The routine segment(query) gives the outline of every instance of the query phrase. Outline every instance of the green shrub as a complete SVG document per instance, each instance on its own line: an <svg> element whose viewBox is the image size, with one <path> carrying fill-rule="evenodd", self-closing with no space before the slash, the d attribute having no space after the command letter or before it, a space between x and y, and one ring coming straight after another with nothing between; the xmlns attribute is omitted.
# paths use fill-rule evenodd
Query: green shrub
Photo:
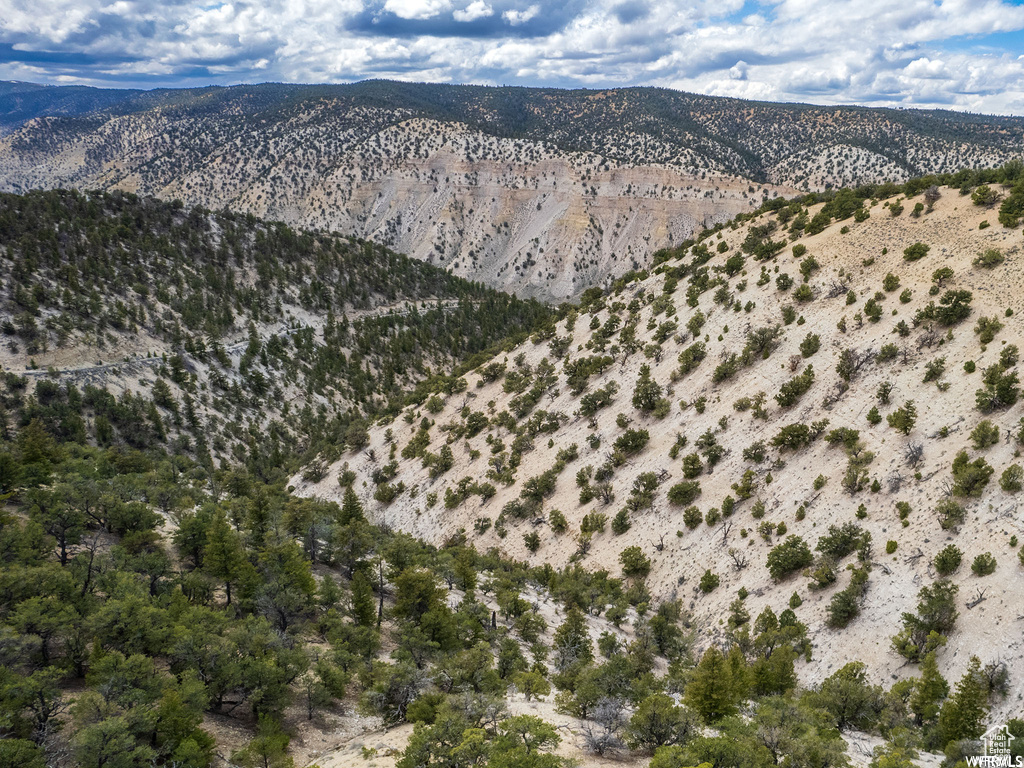
<svg viewBox="0 0 1024 768"><path fill-rule="evenodd" d="M581 534L587 534L600 533L604 532L607 521L607 515L599 512L591 512L584 516L580 526Z"/></svg>
<svg viewBox="0 0 1024 768"><path fill-rule="evenodd" d="M996 317L987 317L983 316L978 319L977 324L974 330L975 334L979 336L979 340L981 344L987 344L992 342L995 336L1004 326L1002 322Z"/></svg>
<svg viewBox="0 0 1024 768"><path fill-rule="evenodd" d="M1024 469L1018 464L1012 464L1004 470L1000 478L1000 486L1003 491L1009 493L1016 493L1020 491L1024 485Z"/></svg>
<svg viewBox="0 0 1024 768"><path fill-rule="evenodd" d="M998 443L999 439L999 427L995 425L989 420L985 419L977 424L973 431L969 435L975 450L981 450Z"/></svg>
<svg viewBox="0 0 1024 768"><path fill-rule="evenodd" d="M800 262L799 269L803 278L804 283L808 282L812 274L820 269L820 265L814 257L815 256L809 256Z"/></svg>
<svg viewBox="0 0 1024 768"><path fill-rule="evenodd" d="M979 577L989 575L996 570L996 560L990 552L986 552L977 556L972 563L971 569L975 576Z"/></svg>
<svg viewBox="0 0 1024 768"><path fill-rule="evenodd" d="M886 554L892 554L896 552L898 545L895 540L888 540L886 546Z"/></svg>
<svg viewBox="0 0 1024 768"><path fill-rule="evenodd" d="M720 577L707 569L701 577L699 584L700 590L705 594L709 593L719 586L720 582Z"/></svg>
<svg viewBox="0 0 1024 768"><path fill-rule="evenodd" d="M682 463L682 470L685 479L693 479L701 475L705 469L699 453L691 453L684 457Z"/></svg>
<svg viewBox="0 0 1024 768"><path fill-rule="evenodd" d="M690 506L685 509L683 515L684 524L691 530L699 526L703 521L703 516L699 509L695 506Z"/></svg>
<svg viewBox="0 0 1024 768"><path fill-rule="evenodd" d="M814 297L813 289L808 284L804 283L799 286L799 287L793 294L794 299L799 302L804 303L812 301Z"/></svg>
<svg viewBox="0 0 1024 768"><path fill-rule="evenodd" d="M923 381L926 383L937 380L941 377L945 370L946 361L946 357L940 357L925 364L925 375Z"/></svg>
<svg viewBox="0 0 1024 768"><path fill-rule="evenodd" d="M621 535L627 532L632 527L627 508L623 507L615 516L612 521L611 526L612 532L616 535Z"/></svg>
<svg viewBox="0 0 1024 768"><path fill-rule="evenodd" d="M910 434L914 424L918 421L918 410L914 405L912 400L907 400L902 407L897 409L887 416L886 420L893 429L904 434Z"/></svg>
<svg viewBox="0 0 1024 768"><path fill-rule="evenodd" d="M940 525L943 530L948 530L956 527L962 524L966 518L966 511L964 507L951 498L947 498L940 501L936 506L936 513L938 517Z"/></svg>
<svg viewBox="0 0 1024 768"><path fill-rule="evenodd" d="M793 573L809 566L813 563L813 555L808 545L801 537L794 535L789 535L785 541L772 549L769 553L767 559L767 567L774 580L782 580Z"/></svg>
<svg viewBox="0 0 1024 768"><path fill-rule="evenodd" d="M829 559L835 561L840 560L860 548L869 547L871 538L870 534L857 524L847 522L840 526L830 525L827 533L821 536L816 545L816 549Z"/></svg>
<svg viewBox="0 0 1024 768"><path fill-rule="evenodd" d="M552 531L558 534L564 533L568 528L568 522L563 512L557 509L552 509L548 516L548 520Z"/></svg>
<svg viewBox="0 0 1024 768"><path fill-rule="evenodd" d="M809 426L799 423L795 423L784 426L771 440L772 445L778 447L782 450L797 450L810 444L812 438Z"/></svg>
<svg viewBox="0 0 1024 768"><path fill-rule="evenodd" d="M622 567L623 576L630 578L644 578L649 574L651 567L651 560L644 554L642 549L638 546L631 546L626 548L620 553L619 560Z"/></svg>
<svg viewBox="0 0 1024 768"><path fill-rule="evenodd" d="M851 582L847 588L834 594L826 610L826 625L833 629L841 629L849 625L860 613L860 603L866 588L868 573L867 568L854 568Z"/></svg>
<svg viewBox="0 0 1024 768"><path fill-rule="evenodd" d="M990 207L1000 200L999 192L988 185L982 184L975 188L971 195L972 202L975 206L984 207Z"/></svg>
<svg viewBox="0 0 1024 768"><path fill-rule="evenodd" d="M722 502L721 509L721 513L724 518L731 517L734 511L736 502L731 496L727 495Z"/></svg>
<svg viewBox="0 0 1024 768"><path fill-rule="evenodd" d="M676 506L681 506L690 504L700 496L701 492L701 487L699 482L695 481L685 481L676 484L671 487L668 492L668 499L670 503Z"/></svg>
<svg viewBox="0 0 1024 768"><path fill-rule="evenodd" d="M775 398L781 408L789 408L796 404L812 385L815 377L813 366L808 365L805 369L802 374L791 379L783 384Z"/></svg>
<svg viewBox="0 0 1024 768"><path fill-rule="evenodd" d="M995 470L981 456L971 462L966 451L960 451L955 458L952 465L953 481L952 491L955 496L968 497L975 497L980 496Z"/></svg>
<svg viewBox="0 0 1024 768"><path fill-rule="evenodd" d="M626 456L634 455L642 450L649 441L650 437L647 430L639 429L628 429L614 442L614 448Z"/></svg>
<svg viewBox="0 0 1024 768"><path fill-rule="evenodd" d="M937 572L942 576L949 576L956 572L961 565L963 554L961 550L953 544L949 544L940 551L935 557L933 562Z"/></svg>
<svg viewBox="0 0 1024 768"><path fill-rule="evenodd" d="M904 249L904 259L909 262L915 261L925 257L931 248L928 245L918 242Z"/></svg>
<svg viewBox="0 0 1024 768"><path fill-rule="evenodd" d="M799 346L801 353L804 358L808 358L815 354L819 350L821 345L820 338L817 334L808 333Z"/></svg>
<svg viewBox="0 0 1024 768"><path fill-rule="evenodd" d="M945 636L954 629L959 614L956 600L959 589L957 585L944 579L927 586L922 587L918 594L917 613L902 613L903 630L891 639L894 650L912 662L918 662L928 653L944 645L946 641Z"/></svg>
<svg viewBox="0 0 1024 768"><path fill-rule="evenodd" d="M978 255L972 263L976 266L984 268L991 269L1001 264L1005 261L1005 257L1002 252L995 248L991 248Z"/></svg>
<svg viewBox="0 0 1024 768"><path fill-rule="evenodd" d="M640 370L638 379L635 386L632 401L634 408L646 412L654 411L662 401L662 387L652 379L649 365L643 364Z"/></svg>

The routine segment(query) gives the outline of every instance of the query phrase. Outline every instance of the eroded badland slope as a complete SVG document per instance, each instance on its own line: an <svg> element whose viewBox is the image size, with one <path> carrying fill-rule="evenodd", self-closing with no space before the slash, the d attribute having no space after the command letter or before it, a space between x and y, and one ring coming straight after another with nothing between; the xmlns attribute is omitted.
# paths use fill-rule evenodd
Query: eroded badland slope
<svg viewBox="0 0 1024 768"><path fill-rule="evenodd" d="M1024 567L1018 557L1024 526L1019 506L1021 408L1016 396L1017 349L1023 346L1021 232L997 225L996 210L943 187L932 209L910 214L926 198L865 200L857 213L808 236L786 231L802 207L766 214L739 227L727 226L691 248L671 253L651 274L621 282L607 295L590 294L580 313L465 376L463 383L371 431L369 450L344 456L317 485L295 480L298 494L340 499L339 474L355 471L355 487L376 520L439 544L464 530L473 544L531 562L624 573L622 553L635 546L651 562L646 584L654 598L682 597L704 646L726 641L738 591L751 617L768 605L778 614L790 605L811 631L814 661L797 665L803 683L816 684L854 658L867 662L872 680L887 684L918 669L892 647L904 612L916 612L920 589L940 583L935 558L946 547L961 550L963 562L949 576L959 617L938 657L943 674L955 679L972 657L1009 667L1012 689L993 714L1019 712L1024 665ZM810 551L768 570L770 552L795 535ZM989 553L997 563L993 574L972 574L974 560ZM802 212L813 220L821 205Z"/></svg>

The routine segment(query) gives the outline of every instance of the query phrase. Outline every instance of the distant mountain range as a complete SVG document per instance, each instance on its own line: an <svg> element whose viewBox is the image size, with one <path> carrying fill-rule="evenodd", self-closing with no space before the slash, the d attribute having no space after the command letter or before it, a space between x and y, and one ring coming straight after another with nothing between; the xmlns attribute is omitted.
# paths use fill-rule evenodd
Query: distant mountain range
<svg viewBox="0 0 1024 768"><path fill-rule="evenodd" d="M263 85L141 92L0 82L0 190L18 192L36 188L120 189L284 220L290 224L356 234L493 286L549 300L574 297L587 287L648 263L652 251L685 240L697 230L756 207L767 197L1001 164L1022 154L1024 119L945 112L761 103L648 88L597 91L419 84L369 81L348 85Z"/></svg>

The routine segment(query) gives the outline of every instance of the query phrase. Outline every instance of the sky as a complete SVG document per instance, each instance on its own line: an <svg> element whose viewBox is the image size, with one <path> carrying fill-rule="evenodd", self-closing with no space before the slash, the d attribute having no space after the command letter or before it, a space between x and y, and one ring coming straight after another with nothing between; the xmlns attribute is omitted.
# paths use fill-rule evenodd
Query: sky
<svg viewBox="0 0 1024 768"><path fill-rule="evenodd" d="M262 82L335 83L381 78L415 81L591 88L649 85L701 93L774 101L942 108L994 114L1024 115L1024 0L567 0L263 0L259 2L199 0L0 0L0 79L110 87L175 87Z"/></svg>

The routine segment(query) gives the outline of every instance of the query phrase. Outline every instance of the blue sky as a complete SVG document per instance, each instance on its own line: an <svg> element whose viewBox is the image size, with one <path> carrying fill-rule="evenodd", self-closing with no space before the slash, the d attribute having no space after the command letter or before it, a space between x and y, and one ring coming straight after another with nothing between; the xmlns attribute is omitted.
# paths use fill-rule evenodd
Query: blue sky
<svg viewBox="0 0 1024 768"><path fill-rule="evenodd" d="M934 107L1004 114L1024 114L1024 0L743 0L265 0L261 2L193 0L0 0L0 79L126 87L178 87L249 82L345 82L378 77L423 81L599 88L618 86L653 85L711 94L780 101Z"/></svg>

